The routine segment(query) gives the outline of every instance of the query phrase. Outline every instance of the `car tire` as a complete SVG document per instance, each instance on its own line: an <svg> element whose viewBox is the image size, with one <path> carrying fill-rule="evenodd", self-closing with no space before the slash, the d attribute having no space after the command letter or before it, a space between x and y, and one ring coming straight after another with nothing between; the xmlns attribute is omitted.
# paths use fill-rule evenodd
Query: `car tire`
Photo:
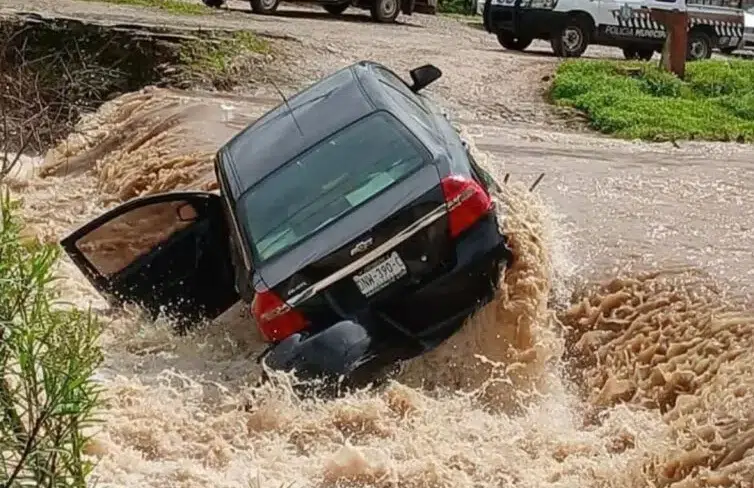
<svg viewBox="0 0 754 488"><path fill-rule="evenodd" d="M556 56L563 58L577 58L581 56L588 47L590 40L590 30L585 20L575 17L571 17L551 38L551 46Z"/></svg>
<svg viewBox="0 0 754 488"><path fill-rule="evenodd" d="M212 8L220 8L224 4L224 0L202 0L205 6Z"/></svg>
<svg viewBox="0 0 754 488"><path fill-rule="evenodd" d="M374 21L381 23L391 23L395 21L400 11L400 0L373 0L371 8L371 16Z"/></svg>
<svg viewBox="0 0 754 488"><path fill-rule="evenodd" d="M497 37L498 41L502 47L509 50L522 51L526 49L533 42L533 38L523 37L517 37L512 33L508 31L502 31L497 33Z"/></svg>
<svg viewBox="0 0 754 488"><path fill-rule="evenodd" d="M251 9L253 13L266 15L271 14L275 12L279 4L280 0L250 0Z"/></svg>
<svg viewBox="0 0 754 488"><path fill-rule="evenodd" d="M640 48L642 49L638 49L637 54L638 59L645 61L647 61L651 60L654 54L654 49L646 48Z"/></svg>
<svg viewBox="0 0 754 488"><path fill-rule="evenodd" d="M342 14L351 4L347 2L346 3L334 4L322 4L323 8L329 13L333 15L338 16Z"/></svg>
<svg viewBox="0 0 754 488"><path fill-rule="evenodd" d="M635 46L626 46L622 48L622 51L625 59L630 60L636 59L637 55L637 50Z"/></svg>
<svg viewBox="0 0 754 488"><path fill-rule="evenodd" d="M700 30L692 30L689 34L687 48L687 61L696 61L710 58L712 54L712 50L713 42L709 35Z"/></svg>

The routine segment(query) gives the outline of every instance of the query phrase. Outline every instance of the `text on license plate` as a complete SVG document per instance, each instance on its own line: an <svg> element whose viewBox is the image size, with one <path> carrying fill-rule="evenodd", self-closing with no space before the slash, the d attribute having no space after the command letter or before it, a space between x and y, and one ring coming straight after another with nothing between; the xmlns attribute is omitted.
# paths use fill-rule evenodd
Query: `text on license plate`
<svg viewBox="0 0 754 488"><path fill-rule="evenodd" d="M393 252L389 257L364 273L355 276L352 278L363 295L370 296L376 293L403 276L407 274L407 269L397 252Z"/></svg>

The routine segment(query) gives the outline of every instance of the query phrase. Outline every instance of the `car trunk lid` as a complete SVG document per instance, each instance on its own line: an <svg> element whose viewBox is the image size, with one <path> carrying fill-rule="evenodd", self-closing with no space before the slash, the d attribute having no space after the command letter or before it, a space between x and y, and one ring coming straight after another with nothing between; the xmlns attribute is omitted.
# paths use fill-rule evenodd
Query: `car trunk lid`
<svg viewBox="0 0 754 488"><path fill-rule="evenodd" d="M431 164L422 167L407 178L391 187L378 197L364 204L262 268L258 270L263 280L287 303L300 311L315 324L329 325L335 320L353 317L368 306L422 283L452 266L454 257L452 242L449 237L445 201L437 168ZM291 276L285 272L292 269L300 270Z"/></svg>

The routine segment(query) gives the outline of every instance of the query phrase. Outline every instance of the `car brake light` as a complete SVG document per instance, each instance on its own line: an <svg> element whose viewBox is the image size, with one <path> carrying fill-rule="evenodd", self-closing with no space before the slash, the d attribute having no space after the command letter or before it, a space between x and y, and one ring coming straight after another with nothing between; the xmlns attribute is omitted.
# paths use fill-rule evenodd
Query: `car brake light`
<svg viewBox="0 0 754 488"><path fill-rule="evenodd" d="M263 336L269 341L280 341L301 330L306 327L306 318L280 299L274 292L269 290L256 293L252 302L252 313Z"/></svg>
<svg viewBox="0 0 754 488"><path fill-rule="evenodd" d="M456 237L476 222L492 208L493 202L482 186L472 179L457 175L452 175L442 179L441 184L448 210L450 232L452 237Z"/></svg>

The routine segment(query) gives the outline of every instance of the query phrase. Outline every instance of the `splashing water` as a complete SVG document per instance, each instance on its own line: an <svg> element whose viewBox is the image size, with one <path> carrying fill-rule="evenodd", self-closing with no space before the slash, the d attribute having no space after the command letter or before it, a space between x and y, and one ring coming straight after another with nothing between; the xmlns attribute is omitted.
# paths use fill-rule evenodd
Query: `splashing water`
<svg viewBox="0 0 754 488"><path fill-rule="evenodd" d="M106 422L87 450L98 464L93 478L102 486L241 487L317 487L350 486L401 487L641 487L750 486L754 475L754 318L698 272L674 270L624 276L576 290L570 304L552 300L562 283L560 254L555 247L548 209L521 185L508 185L498 203L516 260L501 284L497 299L470 318L464 329L434 351L405 365L398 378L382 389L360 391L330 402L297 399L284 381L252 389L260 372L254 358L264 345L240 307L234 307L213 323L178 338L166 322L147 323L136 309L111 310L66 258L60 264L67 299L85 307L91 303L108 326L102 340L107 358L97 377L107 388ZM41 174L13 187L23 200L30 233L51 242L114 203L139 195L179 188L213 188L211 151L264 109L250 99L232 98L240 115L230 121L220 105L230 103L228 97L161 90L145 90L108 103L44 161Z"/></svg>

